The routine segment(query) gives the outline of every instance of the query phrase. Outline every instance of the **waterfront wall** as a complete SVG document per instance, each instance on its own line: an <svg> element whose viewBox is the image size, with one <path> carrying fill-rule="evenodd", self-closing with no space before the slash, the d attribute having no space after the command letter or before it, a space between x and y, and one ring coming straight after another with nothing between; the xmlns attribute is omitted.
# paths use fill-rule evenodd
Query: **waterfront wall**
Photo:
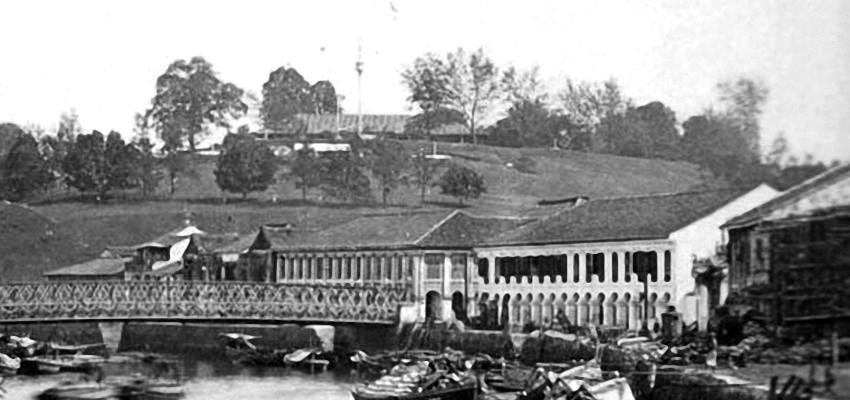
<svg viewBox="0 0 850 400"><path fill-rule="evenodd" d="M103 339L97 323L93 322L64 322L62 323L30 323L4 324L0 325L0 332L7 335L28 336L34 339L44 341L50 341L62 343L83 344L89 344L102 343Z"/></svg>

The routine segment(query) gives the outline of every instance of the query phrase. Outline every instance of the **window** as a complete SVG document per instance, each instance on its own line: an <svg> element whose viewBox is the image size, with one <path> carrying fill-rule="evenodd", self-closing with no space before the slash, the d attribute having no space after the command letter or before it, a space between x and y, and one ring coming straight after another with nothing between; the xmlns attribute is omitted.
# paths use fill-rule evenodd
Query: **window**
<svg viewBox="0 0 850 400"><path fill-rule="evenodd" d="M631 281L632 271L632 256L630 252L626 252L624 256L624 274L625 274L624 278L625 282L629 282Z"/></svg>
<svg viewBox="0 0 850 400"><path fill-rule="evenodd" d="M487 258L477 259L478 272L478 276L483 279L484 283L488 283L489 277L489 261Z"/></svg>
<svg viewBox="0 0 850 400"><path fill-rule="evenodd" d="M456 280L461 280L465 279L466 275L466 268L467 256L464 254L453 254L451 257L451 279Z"/></svg>
<svg viewBox="0 0 850 400"><path fill-rule="evenodd" d="M591 275L597 275L599 282L604 282L605 277L604 272L604 253L593 253L595 254L588 253L586 256L586 276L585 278L588 283L592 281Z"/></svg>
<svg viewBox="0 0 850 400"><path fill-rule="evenodd" d="M579 272L580 264L580 256L576 253L573 258L573 279L574 283L578 283L580 279L580 270Z"/></svg>
<svg viewBox="0 0 850 400"><path fill-rule="evenodd" d="M442 275L445 255L441 254L425 254L426 273L425 280L438 280L442 279Z"/></svg>
<svg viewBox="0 0 850 400"><path fill-rule="evenodd" d="M670 282L671 278L671 253L669 250L664 252L664 281L666 282Z"/></svg>

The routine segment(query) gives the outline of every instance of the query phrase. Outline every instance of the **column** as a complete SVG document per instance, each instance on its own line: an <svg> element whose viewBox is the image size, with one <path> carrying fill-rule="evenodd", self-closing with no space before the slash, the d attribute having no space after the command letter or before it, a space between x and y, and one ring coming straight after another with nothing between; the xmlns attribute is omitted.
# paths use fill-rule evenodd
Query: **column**
<svg viewBox="0 0 850 400"><path fill-rule="evenodd" d="M579 258L579 266L578 264L579 272L579 283L586 284L586 253L582 252L578 252Z"/></svg>
<svg viewBox="0 0 850 400"><path fill-rule="evenodd" d="M443 299L451 298L451 289L450 285L451 281L451 272L452 268L451 255L450 253L445 253L443 259L444 260L442 278L442 287Z"/></svg>
<svg viewBox="0 0 850 400"><path fill-rule="evenodd" d="M626 282L625 277L626 274L625 269L626 260L625 259L625 252L621 251L617 252L618 263L616 267L618 270L618 283L622 282Z"/></svg>
<svg viewBox="0 0 850 400"><path fill-rule="evenodd" d="M313 255L309 256L310 264L310 269L311 273L310 277L313 282L317 281L318 271L318 255Z"/></svg>
<svg viewBox="0 0 850 400"><path fill-rule="evenodd" d="M341 274L340 263L340 259L338 254L333 254L330 259L331 265L331 278L335 281L340 281L342 276Z"/></svg>
<svg viewBox="0 0 850 400"><path fill-rule="evenodd" d="M565 253L566 258L567 272L566 277L564 280L565 283L572 283L573 281L573 268L576 268L573 264L573 258L572 254L568 253Z"/></svg>
<svg viewBox="0 0 850 400"><path fill-rule="evenodd" d="M613 269L612 262L612 251L603 251L603 268L604 282L613 282L612 269ZM619 275L618 278L619 281Z"/></svg>
<svg viewBox="0 0 850 400"><path fill-rule="evenodd" d="M496 267L495 263L496 261L494 256L490 256L486 257L487 261L488 271L487 269L488 278L487 280L488 284L492 284L496 283Z"/></svg>
<svg viewBox="0 0 850 400"><path fill-rule="evenodd" d="M284 280L285 267L285 259L281 256L275 258L276 275L275 279L276 283L278 283Z"/></svg>

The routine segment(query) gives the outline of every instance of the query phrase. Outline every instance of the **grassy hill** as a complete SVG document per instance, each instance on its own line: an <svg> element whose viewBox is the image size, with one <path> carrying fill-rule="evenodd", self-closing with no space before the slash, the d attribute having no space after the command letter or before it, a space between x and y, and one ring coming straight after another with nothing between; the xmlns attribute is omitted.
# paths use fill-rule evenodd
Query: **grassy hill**
<svg viewBox="0 0 850 400"><path fill-rule="evenodd" d="M385 211L378 204L348 205L319 200L320 192L311 193L307 203L300 201L301 194L289 182L281 181L262 193L254 193L248 202L233 201L236 196L222 193L216 185L213 173L215 157L198 157L195 162L198 179L181 179L174 199L136 202L116 201L99 204L69 200L48 202L34 205L30 208L15 207L15 223L8 223L4 214L0 222L0 264L4 281L39 279L44 271L68 265L95 257L108 245L123 245L143 242L181 225L187 217L204 230L222 233L251 233L264 222L290 222L302 229L321 228L353 218L360 214L413 209L423 207L453 207L454 199L438 194L436 188L429 191L426 204L419 204L418 191L413 187L400 187L391 197L392 207ZM533 206L538 199L577 196L599 197L681 191L702 183L701 174L694 165L683 163L544 149L513 149L464 144L439 143L438 153L452 155L452 161L473 168L484 176L487 193L469 205L470 211L479 214L514 214L520 209ZM534 159L533 173L520 172L510 165L522 157ZM404 142L412 150L424 145L431 151L431 144L423 142ZM161 197L168 191L164 186L159 191ZM231 196L227 204L221 200Z"/></svg>

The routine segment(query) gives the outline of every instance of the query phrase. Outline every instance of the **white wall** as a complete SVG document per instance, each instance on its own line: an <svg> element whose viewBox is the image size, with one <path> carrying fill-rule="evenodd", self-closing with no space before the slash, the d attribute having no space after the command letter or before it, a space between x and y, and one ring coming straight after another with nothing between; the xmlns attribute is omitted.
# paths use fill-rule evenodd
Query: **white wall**
<svg viewBox="0 0 850 400"><path fill-rule="evenodd" d="M691 273L694 258L706 258L715 254L718 246L726 244L728 238L720 226L730 219L746 212L776 197L780 193L765 183L757 187L706 216L671 234L670 239L674 242L676 247L674 264L679 272L674 277L679 293L679 301L686 301L685 295L691 293L697 297L698 305L680 304L684 319L688 322L693 322L699 317L700 327L704 327L707 316L707 300L696 289L694 280ZM699 315L690 315L695 306L698 311ZM729 291L721 289L721 293L725 294ZM720 298L721 304L726 298Z"/></svg>

